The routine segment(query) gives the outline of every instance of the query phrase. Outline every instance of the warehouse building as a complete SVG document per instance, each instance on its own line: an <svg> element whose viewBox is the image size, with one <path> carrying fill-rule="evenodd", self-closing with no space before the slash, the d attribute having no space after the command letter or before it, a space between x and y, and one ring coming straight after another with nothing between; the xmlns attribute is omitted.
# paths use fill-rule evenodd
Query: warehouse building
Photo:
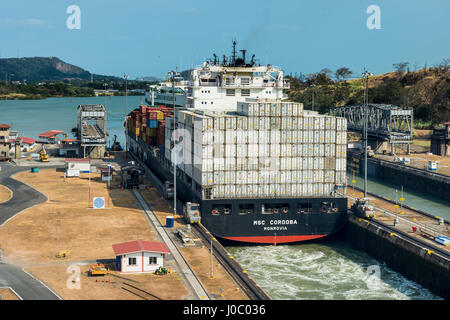
<svg viewBox="0 0 450 320"><path fill-rule="evenodd" d="M133 241L115 244L112 245L116 258L116 269L121 273L154 273L159 267L165 267L166 255L171 253L165 243L140 240Z"/></svg>

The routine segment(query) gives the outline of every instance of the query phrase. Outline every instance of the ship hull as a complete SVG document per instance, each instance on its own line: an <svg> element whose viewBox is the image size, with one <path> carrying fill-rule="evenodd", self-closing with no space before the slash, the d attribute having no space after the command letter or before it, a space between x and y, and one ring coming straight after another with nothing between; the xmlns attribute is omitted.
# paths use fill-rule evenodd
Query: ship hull
<svg viewBox="0 0 450 320"><path fill-rule="evenodd" d="M181 178L177 176L177 198L183 203L190 201L200 203L201 222L214 236L237 242L264 244L275 244L300 242L314 240L334 234L342 228L347 220L347 198L323 197L275 198L251 198L213 199L207 200L201 199L191 190L191 186ZM173 179L173 175L161 160L154 156L152 152L143 141L128 135L130 151L143 161L152 172L162 181ZM270 206L280 208L277 213L266 214L265 209ZM252 208L247 212L241 208ZM228 212L224 214L223 208L227 208ZM325 204L331 205L328 208Z"/></svg>

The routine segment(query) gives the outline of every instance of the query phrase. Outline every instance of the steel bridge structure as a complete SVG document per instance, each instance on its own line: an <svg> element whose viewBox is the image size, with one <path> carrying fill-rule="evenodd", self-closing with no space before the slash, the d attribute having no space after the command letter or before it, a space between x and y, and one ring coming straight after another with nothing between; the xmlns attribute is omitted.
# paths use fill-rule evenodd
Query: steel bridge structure
<svg viewBox="0 0 450 320"><path fill-rule="evenodd" d="M99 104L94 105L79 105L77 110L78 122L78 138L80 145L80 154L84 157L90 156L93 158L102 158L106 149L108 133L106 130L106 110L104 106Z"/></svg>
<svg viewBox="0 0 450 320"><path fill-rule="evenodd" d="M366 109L362 103L357 105L351 105L340 107L334 107L330 110L333 115L347 118L348 130L363 133L364 129L364 120L365 110L367 110L367 120L368 125L367 130L368 140L376 143L374 150L379 150L379 148L387 143L391 145L392 154L394 151L394 144L406 145L409 154L413 136L413 109L409 108L405 109L395 105L385 104L368 104Z"/></svg>

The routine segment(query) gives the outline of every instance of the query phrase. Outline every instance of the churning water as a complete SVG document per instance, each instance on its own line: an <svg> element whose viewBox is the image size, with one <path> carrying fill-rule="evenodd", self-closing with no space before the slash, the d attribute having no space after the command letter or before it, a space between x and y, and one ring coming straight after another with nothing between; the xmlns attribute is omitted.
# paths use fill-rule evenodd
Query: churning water
<svg viewBox="0 0 450 320"><path fill-rule="evenodd" d="M233 256L260 286L274 299L356 300L425 299L441 299L420 285L407 279L401 275L375 260L363 252L354 249L348 244L337 241L309 244L273 246L266 246L226 247Z"/></svg>

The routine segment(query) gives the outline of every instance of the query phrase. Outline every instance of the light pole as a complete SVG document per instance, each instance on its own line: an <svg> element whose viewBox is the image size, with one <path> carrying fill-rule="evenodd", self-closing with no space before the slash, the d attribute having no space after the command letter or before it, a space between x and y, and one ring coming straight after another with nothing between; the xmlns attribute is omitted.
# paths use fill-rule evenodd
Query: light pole
<svg viewBox="0 0 450 320"><path fill-rule="evenodd" d="M177 156L176 152L175 143L179 141L175 141L175 138L178 138L178 134L173 135L174 139L174 146L172 150L173 156L172 154L173 158L174 184L173 182L174 188L174 216L176 216L177 211L176 206L177 204L176 199L176 169L177 163L176 165L177 160ZM176 109L175 100L175 94L174 85L175 79L174 79L176 71L171 71L172 90L173 100L174 123L174 133L176 132L176 116L175 107Z"/></svg>
<svg viewBox="0 0 450 320"><path fill-rule="evenodd" d="M105 102L105 110L106 108L107 101L106 96L106 89L108 85L106 84L108 83L104 83L103 86L104 86L104 90Z"/></svg>
<svg viewBox="0 0 450 320"><path fill-rule="evenodd" d="M127 115L128 107L127 90L127 80L129 76L128 74L124 74L125 84L126 101L125 106L125 112L124 119L126 119ZM126 160L128 159L127 153L128 151L128 134L125 134L126 142L125 150Z"/></svg>
<svg viewBox="0 0 450 320"><path fill-rule="evenodd" d="M364 128L363 132L364 146L364 198L368 197L367 196L367 166L368 168L367 159L368 135L368 114L367 116L368 110L368 77L373 74L368 71L365 69L363 73L363 76L365 80L364 104L363 106L364 114Z"/></svg>

